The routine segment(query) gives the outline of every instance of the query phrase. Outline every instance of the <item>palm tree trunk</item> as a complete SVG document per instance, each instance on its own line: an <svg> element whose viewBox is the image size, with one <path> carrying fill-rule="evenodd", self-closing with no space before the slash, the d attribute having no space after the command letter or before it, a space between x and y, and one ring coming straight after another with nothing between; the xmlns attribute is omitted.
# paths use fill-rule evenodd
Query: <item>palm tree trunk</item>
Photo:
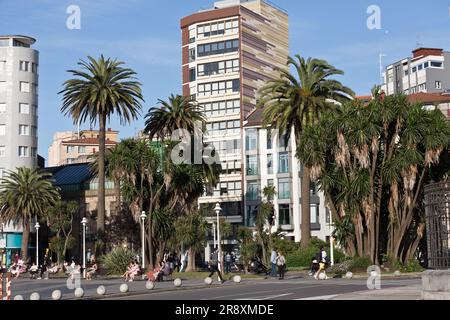
<svg viewBox="0 0 450 320"><path fill-rule="evenodd" d="M186 270L186 272L194 272L196 271L195 254L194 250L191 248L189 248L188 253L188 266Z"/></svg>
<svg viewBox="0 0 450 320"><path fill-rule="evenodd" d="M24 224L23 229L22 240L22 244L21 253L23 261L26 263L28 259L28 249L30 230L30 222L28 221L27 220Z"/></svg>
<svg viewBox="0 0 450 320"><path fill-rule="evenodd" d="M97 216L97 233L101 233L104 231L105 223L105 140L106 132L105 134L106 120L106 114L101 114L99 117L99 146L98 169L98 177L99 181L98 188L98 193Z"/></svg>
<svg viewBox="0 0 450 320"><path fill-rule="evenodd" d="M121 209L121 201L120 184L120 179L115 179L114 184L115 201L115 206L116 214L120 214L119 213Z"/></svg>
<svg viewBox="0 0 450 320"><path fill-rule="evenodd" d="M305 248L309 246L311 234L310 229L311 218L310 213L310 170L307 166L303 166L303 176L301 180L301 247Z"/></svg>

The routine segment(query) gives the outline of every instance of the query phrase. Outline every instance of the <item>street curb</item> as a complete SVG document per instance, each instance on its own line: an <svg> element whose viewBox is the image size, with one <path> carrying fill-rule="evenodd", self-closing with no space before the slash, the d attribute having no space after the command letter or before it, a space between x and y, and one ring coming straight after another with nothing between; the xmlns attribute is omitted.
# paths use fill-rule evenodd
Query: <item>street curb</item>
<svg viewBox="0 0 450 320"><path fill-rule="evenodd" d="M182 287L176 288L177 287L169 288L159 288L161 289L156 288L151 290L133 291L125 293L116 293L108 294L101 296L96 296L79 298L73 297L62 300L104 300L109 298L113 298L128 297L137 296L145 294L154 294L166 292L193 290L212 288L231 287L231 285L224 286L216 284L217 285L202 285L189 287L189 286ZM242 285L242 281L241 283L234 283L234 285Z"/></svg>

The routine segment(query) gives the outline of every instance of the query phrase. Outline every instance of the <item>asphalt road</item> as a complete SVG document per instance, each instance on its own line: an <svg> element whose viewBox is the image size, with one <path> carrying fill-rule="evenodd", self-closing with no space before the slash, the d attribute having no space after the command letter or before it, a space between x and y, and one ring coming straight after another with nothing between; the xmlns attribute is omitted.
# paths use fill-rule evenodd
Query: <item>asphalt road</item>
<svg viewBox="0 0 450 320"><path fill-rule="evenodd" d="M102 298L110 300L242 300L295 300L299 299L320 300L334 299L340 295L367 290L366 279L332 279L321 281L308 278L288 277L288 279L280 281L276 279L256 280L245 279L239 284L228 281L221 285L216 283L209 287L205 286L202 280L184 280L181 288L175 288L172 282L157 283L155 289L150 291L145 288L145 281L140 280L128 284L129 292L125 295L120 293L119 288L124 282L120 279L98 280L89 281L81 280L80 284L85 293L85 299L100 298L96 292L97 287L101 285L105 286L108 295ZM42 299L51 299L53 290L61 290L64 299L74 299L74 289L67 286L66 279L35 280L23 279L13 280L12 287L13 296L21 295L28 300L32 292L38 292ZM381 279L381 290L391 288L421 284L421 279Z"/></svg>

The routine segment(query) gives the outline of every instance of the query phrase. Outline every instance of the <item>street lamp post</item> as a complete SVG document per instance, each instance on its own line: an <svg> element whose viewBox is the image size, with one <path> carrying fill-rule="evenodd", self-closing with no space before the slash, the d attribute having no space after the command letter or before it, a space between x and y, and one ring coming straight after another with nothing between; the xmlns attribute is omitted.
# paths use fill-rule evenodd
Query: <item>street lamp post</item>
<svg viewBox="0 0 450 320"><path fill-rule="evenodd" d="M141 222L142 228L141 226L142 232L142 240L141 238L142 243L141 248L142 246L142 261L143 279L145 275L144 273L145 267L145 220L147 217L144 210L141 214L140 216L141 220L142 224Z"/></svg>
<svg viewBox="0 0 450 320"><path fill-rule="evenodd" d="M332 214L331 210L328 210L330 215L330 262L332 267L334 264L334 244L333 231L333 227Z"/></svg>
<svg viewBox="0 0 450 320"><path fill-rule="evenodd" d="M221 272L222 270L222 250L221 245L220 226L219 215L222 210L219 203L217 203L214 209L216 213L217 217L217 233L218 251L219 249L218 256L218 260L219 264L218 267Z"/></svg>
<svg viewBox="0 0 450 320"><path fill-rule="evenodd" d="M215 250L217 248L216 237L216 225L213 221L212 227L213 225L213 232L214 246Z"/></svg>
<svg viewBox="0 0 450 320"><path fill-rule="evenodd" d="M35 226L36 232L36 264L38 267L39 269L39 230L40 226L39 222L36 222Z"/></svg>
<svg viewBox="0 0 450 320"><path fill-rule="evenodd" d="M2 245L0 245L1 253L1 259L0 264L1 272L4 272L4 266L6 266L6 241L4 237L4 224L2 221L1 226L1 235Z"/></svg>
<svg viewBox="0 0 450 320"><path fill-rule="evenodd" d="M84 216L81 222L83 226L83 277L85 280L86 276L86 239L86 228L87 220Z"/></svg>

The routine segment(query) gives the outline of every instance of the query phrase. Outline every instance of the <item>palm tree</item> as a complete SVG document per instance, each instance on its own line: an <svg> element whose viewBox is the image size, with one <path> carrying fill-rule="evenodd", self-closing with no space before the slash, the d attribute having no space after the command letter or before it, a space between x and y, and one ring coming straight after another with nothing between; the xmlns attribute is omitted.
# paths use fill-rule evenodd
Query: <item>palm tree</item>
<svg viewBox="0 0 450 320"><path fill-rule="evenodd" d="M76 78L65 81L63 90L58 93L63 95L63 105L60 109L65 115L69 114L75 123L84 122L88 119L92 125L99 121L99 140L98 171L99 183L97 213L98 211L97 229L100 233L104 230L105 218L105 132L106 126L112 114L117 113L121 124L126 124L137 118L142 108L143 98L139 82L136 81L135 72L131 69L122 67L123 62L117 60L105 59L102 54L97 60L89 56L87 61L81 60L77 63L82 67L82 71L72 70L67 70Z"/></svg>
<svg viewBox="0 0 450 320"><path fill-rule="evenodd" d="M344 74L341 70L337 69L323 60L309 58L306 60L298 55L296 55L297 60L289 56L287 65L295 70L295 74L291 74L288 69L279 69L280 75L279 79L272 80L260 89L260 100L258 105L263 108L264 126L271 126L285 136L286 146L292 131L294 131L296 146L300 141L304 128L316 124L325 110L335 107L336 103L341 103L349 100L355 95L353 91L330 77ZM301 188L302 203L301 208L301 243L304 248L309 244L310 238L310 187L311 181L310 177L311 171L309 167L304 166Z"/></svg>
<svg viewBox="0 0 450 320"><path fill-rule="evenodd" d="M179 129L184 129L194 134L196 126L200 123L202 125L205 121L204 116L195 101L191 97L187 97L172 94L167 101L159 99L158 102L161 106L151 108L145 117L146 118L145 127L145 131L149 136L150 140L156 137L162 140L166 139L175 131Z"/></svg>
<svg viewBox="0 0 450 320"><path fill-rule="evenodd" d="M60 198L58 189L54 187L50 178L51 174L42 172L36 169L22 167L17 169L17 172L12 171L8 171L5 177L0 180L0 221L7 223L21 223L23 227L22 246L21 252L23 260L26 261L28 257L28 247L30 227L33 218L43 216L47 209L55 205Z"/></svg>

